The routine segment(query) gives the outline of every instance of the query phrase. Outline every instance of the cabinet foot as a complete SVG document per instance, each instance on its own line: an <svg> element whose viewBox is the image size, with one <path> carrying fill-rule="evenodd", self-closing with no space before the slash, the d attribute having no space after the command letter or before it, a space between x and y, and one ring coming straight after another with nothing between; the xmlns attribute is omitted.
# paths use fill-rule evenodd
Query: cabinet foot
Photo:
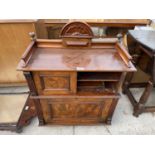
<svg viewBox="0 0 155 155"><path fill-rule="evenodd" d="M112 125L111 124L112 119L110 118L109 117L106 121L107 126L108 125Z"/></svg>
<svg viewBox="0 0 155 155"><path fill-rule="evenodd" d="M41 126L45 125L45 121L43 120L39 120L39 126Z"/></svg>
<svg viewBox="0 0 155 155"><path fill-rule="evenodd" d="M22 127L18 127L16 130L16 133L22 133L23 130Z"/></svg>

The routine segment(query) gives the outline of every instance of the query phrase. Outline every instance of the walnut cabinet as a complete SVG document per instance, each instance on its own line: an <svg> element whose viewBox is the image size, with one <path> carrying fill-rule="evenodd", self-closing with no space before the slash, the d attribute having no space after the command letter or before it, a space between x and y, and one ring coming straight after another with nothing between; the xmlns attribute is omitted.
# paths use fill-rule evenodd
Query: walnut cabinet
<svg viewBox="0 0 155 155"><path fill-rule="evenodd" d="M120 96L121 86L127 72L137 71L131 62L131 57L121 43L116 38L99 40L93 40L93 34L89 25L82 22L71 22L64 26L60 34L61 39L57 40L40 39L36 39L32 33L32 41L21 58L17 70L23 71L30 89L30 98L34 101L40 125L51 124L65 124L69 125L84 124L111 123L112 117Z"/></svg>

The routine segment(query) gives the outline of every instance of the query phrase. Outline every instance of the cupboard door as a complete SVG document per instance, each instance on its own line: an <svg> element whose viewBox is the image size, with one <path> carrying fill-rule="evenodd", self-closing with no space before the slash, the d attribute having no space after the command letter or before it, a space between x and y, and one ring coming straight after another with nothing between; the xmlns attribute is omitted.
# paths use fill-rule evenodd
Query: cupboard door
<svg viewBox="0 0 155 155"><path fill-rule="evenodd" d="M41 100L41 104L43 111L44 119L47 124L66 124L70 125L75 124L93 124L106 122L112 104L112 100L114 99L104 99L106 100L100 99L89 98L85 99L81 99L75 98L77 99L47 99Z"/></svg>
<svg viewBox="0 0 155 155"><path fill-rule="evenodd" d="M37 90L40 96L41 95L50 95L67 94L72 94L76 93L76 76L76 72L34 72L33 74L35 83L36 85Z"/></svg>

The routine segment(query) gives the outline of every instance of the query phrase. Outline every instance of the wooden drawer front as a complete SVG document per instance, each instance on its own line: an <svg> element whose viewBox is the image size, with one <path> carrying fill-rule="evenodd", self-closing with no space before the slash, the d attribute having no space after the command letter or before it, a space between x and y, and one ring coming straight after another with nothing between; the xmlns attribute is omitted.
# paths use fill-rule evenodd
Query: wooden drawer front
<svg viewBox="0 0 155 155"><path fill-rule="evenodd" d="M32 75L34 75L35 84L39 94L44 95L62 94L69 94L76 93L76 73L72 72L36 72Z"/></svg>
<svg viewBox="0 0 155 155"><path fill-rule="evenodd" d="M41 106L42 104L44 118L46 123L58 124L81 124L85 123L89 124L98 123L102 123L106 121L109 113L110 108L112 103L112 99L104 99L106 100L100 99L92 99L94 98L90 99L47 99L41 100Z"/></svg>

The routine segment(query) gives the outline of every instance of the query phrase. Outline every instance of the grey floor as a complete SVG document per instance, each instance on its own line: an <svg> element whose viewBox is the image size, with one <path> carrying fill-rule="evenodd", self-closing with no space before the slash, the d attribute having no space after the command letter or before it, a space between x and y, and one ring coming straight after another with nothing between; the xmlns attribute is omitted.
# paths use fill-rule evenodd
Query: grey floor
<svg viewBox="0 0 155 155"><path fill-rule="evenodd" d="M22 133L20 134L27 135L40 135L38 134L45 135L107 135L112 134L110 135L121 134L121 135L128 134L155 134L155 113L146 113L141 115L137 118L132 115L133 110L131 104L128 99L125 95L122 95L121 99L120 99L115 111L112 122L112 125L103 125L83 126L45 126L39 127L37 118L36 118L32 121L30 125L24 128ZM27 88L16 87L8 90L7 88L0 89L0 93L10 93L23 91L27 92ZM155 106L155 90L154 90L151 95L147 104L150 105L154 103ZM135 94L137 99L138 99L142 92L142 89L132 89L133 93ZM6 134L13 135L18 134L13 132L7 131L0 131L0 135Z"/></svg>

